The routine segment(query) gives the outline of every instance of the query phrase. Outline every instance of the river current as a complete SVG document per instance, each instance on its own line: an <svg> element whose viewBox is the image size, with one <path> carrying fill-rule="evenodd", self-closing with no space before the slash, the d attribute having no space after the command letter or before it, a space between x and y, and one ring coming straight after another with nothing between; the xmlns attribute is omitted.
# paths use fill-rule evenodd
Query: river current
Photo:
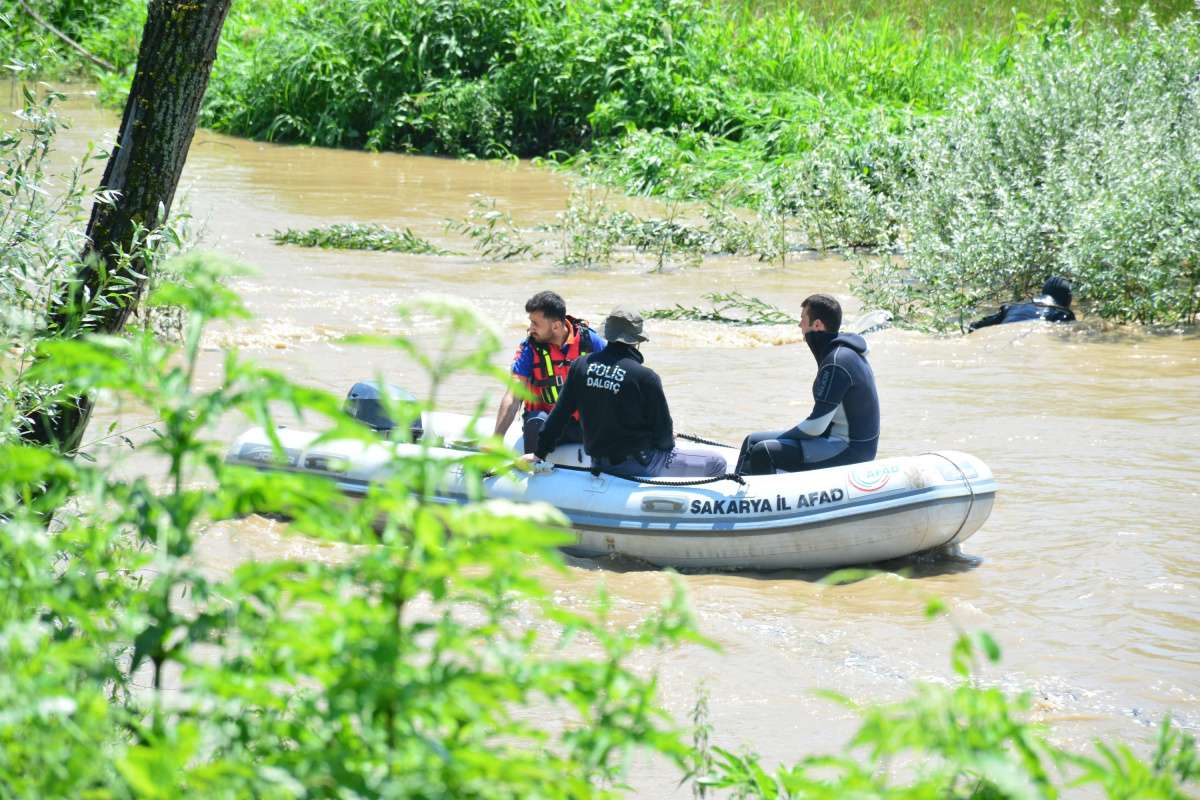
<svg viewBox="0 0 1200 800"><path fill-rule="evenodd" d="M855 727L850 712L813 693L828 688L860 701L899 700L914 680L950 681L951 623L923 618L924 597L941 596L959 626L990 631L1003 648L1003 661L981 675L988 682L1033 694L1035 716L1051 724L1057 742L1084 750L1092 738L1124 739L1144 751L1168 711L1185 729L1200 730L1200 370L1200 340L1195 333L1155 334L1083 322L1073 327L1010 324L965 336L937 337L891 329L868 335L883 408L881 457L948 448L969 451L990 464L1001 487L992 517L963 547L968 560L901 564L850 585L827 587L807 573L682 575L701 630L721 647L717 651L691 646L644 658L642 667L659 671L663 701L679 720L687 719L701 686L707 691L716 745L756 750L768 765L838 749ZM338 340L354 333L407 333L432 342L440 332L431 318L399 319L395 307L419 294L449 295L476 308L500 330L506 345L495 362L504 364L523 335L525 298L545 287L564 295L571 313L598 321L618 302L640 308L703 304L705 292L738 290L797 314L803 296L829 290L846 302L849 320L862 310L848 291L850 267L844 260L798 254L782 269L749 259L722 258L654 274L647 263L625 262L604 270L563 271L546 258L496 264L471 256L422 256L280 247L267 236L274 230L356 221L406 228L449 248L470 253L470 241L446 230L446 220L463 220L475 192L491 197L525 229L552 222L568 203L569 178L526 164L465 161L269 145L200 132L194 141L177 201L203 229L203 246L252 264L258 274L233 283L257 318L210 333L203 380L213 380L225 348L236 348L298 381L342 392L357 380L382 376L420 395L426 384L411 364L384 350L348 345ZM646 363L661 374L678 430L733 443L749 431L791 426L808 412L814 365L796 327L647 321ZM668 574L573 560L567 572L544 577L563 603L583 604L605 583L622 618L635 621L664 600L674 579ZM203 548L204 562L219 572L247 558L293 555L326 557L323 547L290 535L282 523L254 517L210 529ZM110 144L119 119L79 92L64 106L73 126L58 139L59 161L78 156L88 140ZM629 781L643 796L690 796L673 770L658 763L636 764ZM443 407L468 412L496 385L453 381ZM106 408L92 426L136 425L137 413Z"/></svg>

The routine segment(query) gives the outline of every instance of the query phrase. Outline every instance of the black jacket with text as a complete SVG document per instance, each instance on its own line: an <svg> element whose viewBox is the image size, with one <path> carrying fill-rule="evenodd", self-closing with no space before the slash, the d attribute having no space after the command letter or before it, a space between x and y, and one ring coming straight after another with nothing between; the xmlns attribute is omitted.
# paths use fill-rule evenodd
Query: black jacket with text
<svg viewBox="0 0 1200 800"><path fill-rule="evenodd" d="M619 342L611 342L602 350L579 358L572 365L558 401L540 433L536 455L543 459L557 443L564 427L575 411L579 411L585 451L594 458L604 458L615 463L623 460L642 450L671 450L674 446L673 425L660 379L656 373L643 365L644 358L636 348Z"/></svg>

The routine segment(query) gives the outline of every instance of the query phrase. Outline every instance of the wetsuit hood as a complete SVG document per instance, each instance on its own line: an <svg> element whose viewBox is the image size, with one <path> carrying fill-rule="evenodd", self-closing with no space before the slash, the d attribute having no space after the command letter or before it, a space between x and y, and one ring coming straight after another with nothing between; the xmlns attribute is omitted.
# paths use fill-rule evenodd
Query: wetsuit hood
<svg viewBox="0 0 1200 800"><path fill-rule="evenodd" d="M1051 300L1051 303L1065 309L1070 307L1073 299L1071 285L1069 281L1060 276L1052 276L1046 280L1042 288L1042 294Z"/></svg>
<svg viewBox="0 0 1200 800"><path fill-rule="evenodd" d="M863 336L857 334L846 332L840 332L833 340L830 345L839 344L849 347L860 354L867 354L869 347Z"/></svg>
<svg viewBox="0 0 1200 800"><path fill-rule="evenodd" d="M836 344L847 346L860 354L866 354L868 346L864 338L860 335L846 332L833 333L825 331L809 331L804 338L817 361L821 362L830 349Z"/></svg>

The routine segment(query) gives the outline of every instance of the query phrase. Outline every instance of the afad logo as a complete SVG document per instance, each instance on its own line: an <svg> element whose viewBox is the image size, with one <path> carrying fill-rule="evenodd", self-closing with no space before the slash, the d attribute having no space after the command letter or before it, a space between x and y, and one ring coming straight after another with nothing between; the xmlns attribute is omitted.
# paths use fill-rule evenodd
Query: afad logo
<svg viewBox="0 0 1200 800"><path fill-rule="evenodd" d="M862 467L852 470L849 477L849 481L854 488L865 493L871 493L883 489L889 482L892 476L900 472L900 467L896 465L882 465L884 466Z"/></svg>

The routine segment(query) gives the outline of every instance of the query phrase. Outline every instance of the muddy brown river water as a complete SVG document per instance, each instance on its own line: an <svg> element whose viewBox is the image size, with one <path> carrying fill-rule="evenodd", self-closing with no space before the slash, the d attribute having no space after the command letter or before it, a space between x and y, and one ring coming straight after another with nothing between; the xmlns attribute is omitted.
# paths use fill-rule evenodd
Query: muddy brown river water
<svg viewBox="0 0 1200 800"><path fill-rule="evenodd" d="M841 588L824 586L811 573L682 575L702 632L721 645L719 653L693 646L644 659L643 667L658 669L664 702L682 721L702 684L708 689L716 744L759 751L768 764L839 748L855 725L852 715L813 693L824 687L863 701L899 699L913 680L949 680L950 623L922 618L923 597L941 596L961 626L993 632L1005 656L983 679L1034 696L1036 716L1052 723L1058 742L1082 748L1094 737L1123 738L1143 749L1166 712L1195 733L1200 727L1200 341L1195 333L1156 335L1083 323L1072 328L1006 326L946 339L890 329L869 335L883 409L882 456L949 448L969 451L989 462L1002 488L991 519L964 547L969 561L907 564ZM642 308L701 303L704 292L739 290L797 313L803 296L830 290L846 301L851 319L860 309L848 292L849 265L835 258L798 257L783 269L728 257L655 275L636 262L596 271L563 271L546 260L493 264L468 256L433 257L280 247L265 236L274 229L372 221L411 230L445 246L469 252L470 242L445 231L445 220L464 218L473 192L495 197L523 228L552 221L568 202L567 178L532 166L274 146L199 132L184 174L182 204L204 227L204 245L252 264L259 273L235 284L257 319L210 335L208 376L216 375L222 348L234 346L302 382L338 391L377 373L418 393L426 387L412 365L384 351L339 343L345 334L371 332L437 335L429 320L404 323L393 313L396 305L421 293L452 294L494 320L506 339L503 364L524 333L523 301L537 289L553 288L567 298L570 312L598 321L618 301ZM733 442L750 430L791 425L806 413L813 363L795 328L733 329L715 324L649 321L647 363L661 373L678 430ZM584 603L604 582L622 615L635 620L665 599L669 575L574 561L566 574L545 576L563 602ZM283 523L253 517L209 531L203 557L217 571L246 558L304 554L324 558L321 547L289 535ZM77 93L65 107L74 125L59 139L60 158L79 154L88 140L111 142L118 118ZM672 769L644 762L629 777L641 796L689 796ZM455 381L445 407L466 412L495 387Z"/></svg>

